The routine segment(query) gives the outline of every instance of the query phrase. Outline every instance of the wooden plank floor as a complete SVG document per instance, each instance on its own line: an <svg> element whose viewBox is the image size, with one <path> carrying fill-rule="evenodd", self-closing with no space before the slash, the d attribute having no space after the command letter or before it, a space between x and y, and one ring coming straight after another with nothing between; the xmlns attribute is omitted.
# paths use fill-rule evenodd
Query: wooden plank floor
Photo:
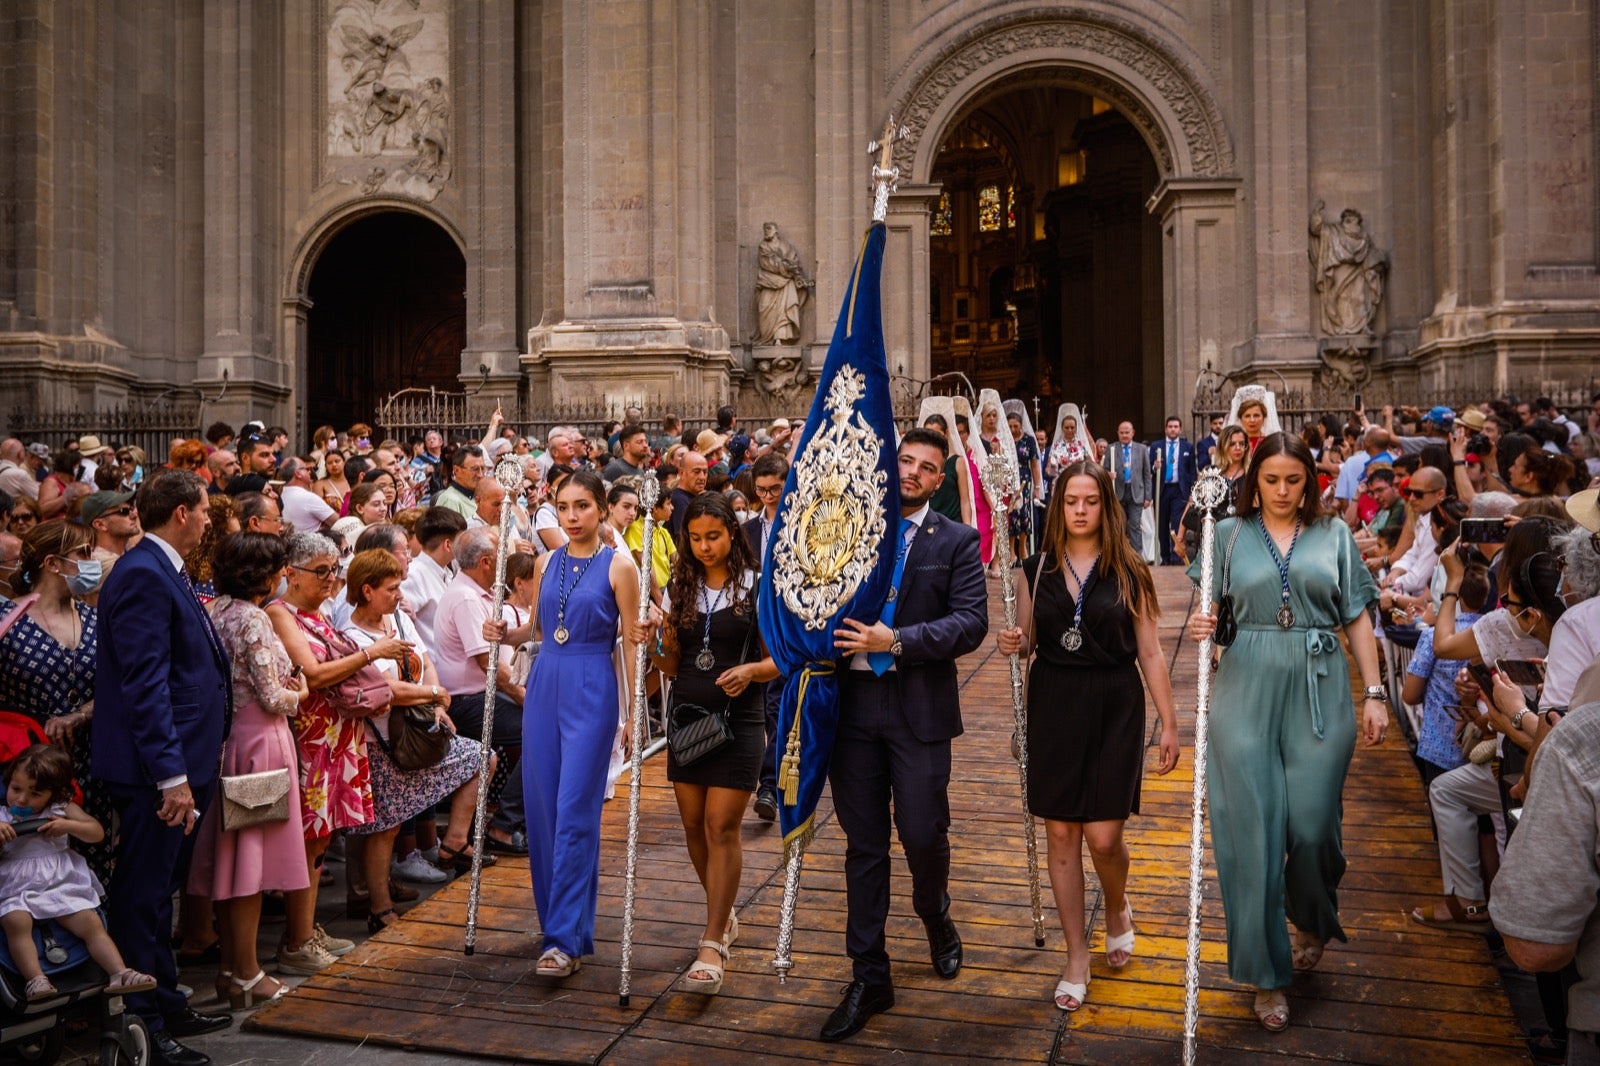
<svg viewBox="0 0 1600 1066"><path fill-rule="evenodd" d="M254 1014L249 1028L479 1056L550 1062L732 1063L771 1058L826 1062L916 1061L1130 1063L1177 1061L1181 1042L1194 645L1178 641L1190 589L1179 571L1169 567L1158 574L1166 647L1177 650L1174 675L1185 736L1184 761L1168 778L1146 777L1142 813L1128 824L1133 866L1130 893L1139 926L1138 956L1118 975L1104 967L1100 892L1090 884L1093 978L1086 1006L1069 1018L1048 999L1064 963L1063 943L1046 884L1047 948L1032 947L1016 770L1007 753L1011 719L1006 661L987 648L962 663L965 735L956 742L952 787L952 911L966 942L966 965L954 982L934 977L898 857L889 932L898 1004L845 1044L820 1044L815 1036L850 975L844 948L843 838L824 799L821 830L808 855L795 933L795 970L781 987L770 968L782 891L777 831L751 816L744 822L745 867L738 908L743 931L721 996L709 999L670 988L690 962L703 918L700 892L684 849L662 758L646 764L640 844L640 902L631 1008L619 1008L616 997L626 813L625 790L606 807L597 952L575 977L557 985L534 977L537 924L525 871L508 861L487 872L477 955L461 955L467 885L460 879L280 1003ZM1200 1041L1202 1061L1240 1063L1293 1060L1408 1064L1449 1061L1453 1066L1528 1061L1511 1011L1481 938L1425 930L1406 921L1404 907L1439 892L1438 863L1420 786L1397 728L1383 748L1358 750L1345 795L1345 844L1351 865L1339 897L1350 944L1331 946L1319 970L1298 980L1290 995L1294 1023L1284 1035L1266 1034L1250 1013L1251 995L1226 979L1220 897L1211 871L1205 902Z"/></svg>

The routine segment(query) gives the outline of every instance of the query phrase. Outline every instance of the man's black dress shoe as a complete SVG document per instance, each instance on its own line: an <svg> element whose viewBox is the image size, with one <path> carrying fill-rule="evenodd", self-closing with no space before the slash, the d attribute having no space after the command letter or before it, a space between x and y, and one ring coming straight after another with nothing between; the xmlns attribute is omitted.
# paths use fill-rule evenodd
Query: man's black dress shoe
<svg viewBox="0 0 1600 1066"><path fill-rule="evenodd" d="M209 1066L211 1060L209 1056L178 1043L168 1031L151 1034L149 1062L156 1066Z"/></svg>
<svg viewBox="0 0 1600 1066"><path fill-rule="evenodd" d="M945 979L954 978L959 972L963 959L963 947L961 939L947 912L938 918L924 921L929 943L931 962L938 976Z"/></svg>
<svg viewBox="0 0 1600 1066"><path fill-rule="evenodd" d="M182 1010L165 1016L165 1031L176 1037L195 1036L228 1028L232 1021L232 1017L230 1013L207 1014L186 1007Z"/></svg>
<svg viewBox="0 0 1600 1066"><path fill-rule="evenodd" d="M761 820L771 822L777 818L778 812L777 796L772 789L762 786L757 792L754 804L754 811Z"/></svg>
<svg viewBox="0 0 1600 1066"><path fill-rule="evenodd" d="M832 1013L820 1032L820 1040L827 1042L835 1042L848 1038L861 1030L873 1015L894 1007L894 992L892 984L870 985L859 979L855 979L847 986L841 1003Z"/></svg>
<svg viewBox="0 0 1600 1066"><path fill-rule="evenodd" d="M529 852L526 836L520 829L511 833L511 840L500 840L485 832L485 845L488 852L511 856L522 857L528 856Z"/></svg>

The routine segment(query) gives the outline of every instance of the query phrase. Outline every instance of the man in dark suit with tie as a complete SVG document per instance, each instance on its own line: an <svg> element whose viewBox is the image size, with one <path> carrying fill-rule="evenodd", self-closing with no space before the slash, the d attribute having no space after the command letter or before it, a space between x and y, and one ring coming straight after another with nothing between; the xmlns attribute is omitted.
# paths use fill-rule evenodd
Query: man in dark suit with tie
<svg viewBox="0 0 1600 1066"><path fill-rule="evenodd" d="M1143 510L1151 504L1152 475L1147 446L1134 440L1134 428L1131 422L1124 421L1117 428L1117 441L1110 444L1105 457L1106 468L1110 471L1117 490L1118 501L1124 510L1130 542L1136 553L1143 553L1143 537L1142 524Z"/></svg>
<svg viewBox="0 0 1600 1066"><path fill-rule="evenodd" d="M987 596L977 530L934 513L928 503L942 481L949 442L936 431L916 427L905 434L899 448L901 546L887 602L878 621L870 626L848 618L834 636L842 657L840 721L829 771L834 810L846 835L847 922L846 946L853 963L853 981L820 1033L824 1041L842 1040L860 1030L873 1015L894 1005L894 994L884 932L890 897L890 808L911 876L913 907L926 928L933 968L941 978L955 978L962 963L962 942L949 914L948 882L950 865L948 784L951 771L951 740L962 732L955 659L980 647L988 628Z"/></svg>
<svg viewBox="0 0 1600 1066"><path fill-rule="evenodd" d="M751 470L754 487L761 509L741 527L753 554L765 573L767 547L789 469L789 462L782 456L769 452L757 458ZM754 811L763 821L772 822L777 818L776 766L778 741L777 724L779 705L784 684L782 677L766 683L765 704L767 744L760 772L758 788L754 800Z"/></svg>
<svg viewBox="0 0 1600 1066"><path fill-rule="evenodd" d="M1179 562L1173 546L1179 520L1198 475L1195 447L1182 438L1182 422L1177 416L1171 416L1166 420L1164 437L1148 446L1155 485L1155 497L1158 502L1156 521L1161 563L1173 566Z"/></svg>
<svg viewBox="0 0 1600 1066"><path fill-rule="evenodd" d="M178 990L175 960L170 944L173 893L184 882L199 816L218 817L210 803L217 786L221 748L232 713L232 688L227 655L183 568L183 557L198 546L210 523L205 481L187 471L161 471L143 484L135 500L145 536L122 556L102 587L98 605L100 623L111 636L97 645L96 704L91 736L91 774L107 787L120 817L115 874L106 900L109 928L130 966L157 977L157 990L127 997L127 1004L150 1028L152 1060L160 1066L205 1066L209 1058L174 1039L228 1027L228 1014L206 1015L193 1011Z"/></svg>

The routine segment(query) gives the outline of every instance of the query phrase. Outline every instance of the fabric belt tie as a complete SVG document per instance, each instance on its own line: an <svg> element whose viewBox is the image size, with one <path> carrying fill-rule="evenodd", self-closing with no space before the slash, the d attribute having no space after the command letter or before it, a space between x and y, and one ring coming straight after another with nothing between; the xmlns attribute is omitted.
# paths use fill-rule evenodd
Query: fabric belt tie
<svg viewBox="0 0 1600 1066"><path fill-rule="evenodd" d="M615 646L615 641L588 642L560 644L550 640L544 640L541 645L541 653L553 653L557 655L586 654L600 654L611 655Z"/></svg>
<svg viewBox="0 0 1600 1066"><path fill-rule="evenodd" d="M1307 675L1308 693L1311 710L1311 723L1314 736L1320 740L1325 737L1324 721L1319 695L1319 680L1329 676L1328 656L1340 652L1340 643L1333 633L1325 629L1307 629L1305 642L1310 664Z"/></svg>
<svg viewBox="0 0 1600 1066"><path fill-rule="evenodd" d="M831 676L835 673L835 662L831 660L817 660L809 662L802 668L798 685L793 719L779 763L777 778L777 786L783 806L795 807L799 801L802 736L801 732L807 691L812 677Z"/></svg>

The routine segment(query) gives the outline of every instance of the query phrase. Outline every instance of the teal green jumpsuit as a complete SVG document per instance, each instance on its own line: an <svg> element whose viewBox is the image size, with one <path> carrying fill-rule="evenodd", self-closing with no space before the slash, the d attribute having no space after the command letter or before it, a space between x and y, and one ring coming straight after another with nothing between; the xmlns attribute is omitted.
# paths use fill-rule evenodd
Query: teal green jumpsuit
<svg viewBox="0 0 1600 1066"><path fill-rule="evenodd" d="M1345 524L1333 519L1319 520L1303 530L1290 559L1289 580L1294 626L1286 631L1276 623L1282 591L1277 563L1256 520L1234 518L1216 524L1213 602L1220 596L1225 557L1236 526L1242 523L1232 553L1231 586L1239 632L1213 677L1207 767L1212 838L1226 917L1230 977L1260 989L1282 989L1292 983L1291 943L1284 919L1325 941L1346 938L1337 914L1336 890L1346 868L1341 839L1342 792L1357 733L1347 666L1337 632L1376 602L1379 593ZM1198 583L1198 559L1188 573Z"/></svg>

